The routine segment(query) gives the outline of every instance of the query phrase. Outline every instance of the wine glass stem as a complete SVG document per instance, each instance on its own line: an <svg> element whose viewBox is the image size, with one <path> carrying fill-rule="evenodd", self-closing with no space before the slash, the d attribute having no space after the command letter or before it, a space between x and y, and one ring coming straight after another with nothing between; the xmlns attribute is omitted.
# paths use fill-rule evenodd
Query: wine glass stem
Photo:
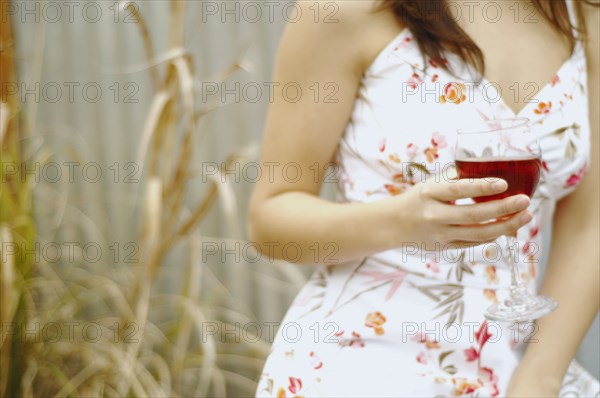
<svg viewBox="0 0 600 398"><path fill-rule="evenodd" d="M523 297L526 292L525 291L517 263L515 254L518 249L516 237L512 236L506 235L506 247L511 273L510 299L511 305L523 305L524 303Z"/></svg>

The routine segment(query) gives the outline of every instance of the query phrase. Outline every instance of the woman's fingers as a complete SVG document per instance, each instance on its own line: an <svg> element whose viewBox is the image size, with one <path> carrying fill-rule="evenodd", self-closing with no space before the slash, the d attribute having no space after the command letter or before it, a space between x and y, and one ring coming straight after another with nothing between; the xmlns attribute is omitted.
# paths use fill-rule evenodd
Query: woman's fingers
<svg viewBox="0 0 600 398"><path fill-rule="evenodd" d="M425 184L421 190L421 194L440 201L449 202L460 199L487 196L498 194L505 191L508 187L507 181L500 179L485 178L483 179L462 179L446 183L437 183Z"/></svg>
<svg viewBox="0 0 600 398"><path fill-rule="evenodd" d="M532 216L526 209L511 216L498 221L484 224L465 226L449 226L447 233L452 236L452 240L458 241L483 243L493 241L503 235L511 235L521 227L525 225L531 221Z"/></svg>
<svg viewBox="0 0 600 398"><path fill-rule="evenodd" d="M482 223L490 220L503 218L510 215L526 209L529 205L530 201L527 195L520 194L499 200L475 204L461 205L443 205L444 218L447 224L460 225L469 225Z"/></svg>

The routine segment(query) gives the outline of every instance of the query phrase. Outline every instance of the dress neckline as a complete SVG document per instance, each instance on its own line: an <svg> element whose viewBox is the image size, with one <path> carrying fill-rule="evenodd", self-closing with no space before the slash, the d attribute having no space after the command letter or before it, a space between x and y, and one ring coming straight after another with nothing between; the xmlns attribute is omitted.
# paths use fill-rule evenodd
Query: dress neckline
<svg viewBox="0 0 600 398"><path fill-rule="evenodd" d="M579 42L577 42L576 46L569 58L566 59L548 81L546 81L542 88L534 95L526 101L525 105L520 108L517 112L505 102L504 95L498 92L498 100L504 108L505 108L510 112L512 117L520 117L529 109L531 104L535 104L539 103L543 93L550 87L554 76L561 76L566 68L572 63L576 56L578 50ZM492 85L496 89L498 85L491 82L485 76L481 76L481 82L486 86Z"/></svg>
<svg viewBox="0 0 600 398"><path fill-rule="evenodd" d="M553 77L557 75L562 75L565 69L572 64L576 57L582 49L580 40L577 36L575 46L570 56L560 65L555 73L551 77L533 97L529 98L525 105L516 111L506 103L503 95L498 94L498 100L504 108L508 110L512 117L520 117L530 109L530 105L539 103L541 95L551 86ZM407 28L403 28L384 48L374 59L365 72L370 72L381 63L387 54L395 50L404 43L407 45L415 45L412 42L412 32ZM496 89L498 85L493 83L485 76L481 76L481 83L487 86L491 85ZM418 47L414 47L418 52Z"/></svg>

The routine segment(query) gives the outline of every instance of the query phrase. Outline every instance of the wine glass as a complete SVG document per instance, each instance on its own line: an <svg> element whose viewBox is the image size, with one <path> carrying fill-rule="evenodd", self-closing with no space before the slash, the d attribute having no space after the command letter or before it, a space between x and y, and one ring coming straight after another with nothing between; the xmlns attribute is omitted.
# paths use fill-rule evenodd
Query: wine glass
<svg viewBox="0 0 600 398"><path fill-rule="evenodd" d="M509 184L506 191L495 195L472 198L477 203L495 200L518 194L533 195L539 181L541 164L541 151L538 139L529 126L529 118L513 118L484 121L458 130L455 149L455 162L459 178L502 178ZM517 247L516 236L504 236L506 252L501 254L510 267L511 275L510 293L507 299L488 308L485 313L486 319L502 322L521 322L537 319L555 310L558 304L554 299L529 293L522 282L515 255L511 249Z"/></svg>

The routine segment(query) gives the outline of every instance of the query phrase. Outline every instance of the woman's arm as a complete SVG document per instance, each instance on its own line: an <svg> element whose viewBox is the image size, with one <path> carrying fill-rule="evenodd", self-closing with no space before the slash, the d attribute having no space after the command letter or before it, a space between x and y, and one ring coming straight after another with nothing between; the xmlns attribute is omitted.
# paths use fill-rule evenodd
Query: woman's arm
<svg viewBox="0 0 600 398"><path fill-rule="evenodd" d="M289 242L299 245L302 251L300 261L309 263L320 262L325 256L334 253L333 257L340 261L366 251L366 247L375 250L387 248L382 226L387 224L385 210L378 206L355 203L342 205L318 198L326 165L333 160L335 150L350 116L362 74L374 53L369 47L369 40L388 42L398 33L398 26L373 32L375 26L391 26L388 14L369 15L371 1L336 2L337 10L331 21L324 20L331 10L322 3L300 1L296 3L302 9L302 17L296 22L289 23L281 40L277 56L273 80L282 86L290 82L300 87L303 94L297 102L282 97L282 90L277 90L268 112L260 162L264 173L256 185L250 203L248 229L249 240L260 243L264 252L277 258L285 258L280 249ZM320 7L317 22L314 4ZM300 177L296 182L297 164L300 169ZM315 83L321 96L315 98ZM325 97L329 93L334 93L332 98ZM268 175L269 166L273 172Z"/></svg>
<svg viewBox="0 0 600 398"><path fill-rule="evenodd" d="M589 170L577 190L558 203L554 223L554 237L547 272L540 292L558 300L559 308L552 314L537 321L538 331L534 337L539 342L530 344L522 361L512 380L508 396L515 397L544 396L557 396L567 369L589 327L597 313L600 303L600 122L600 8L584 5L589 40L586 46L588 66L589 113L591 120L591 158Z"/></svg>

